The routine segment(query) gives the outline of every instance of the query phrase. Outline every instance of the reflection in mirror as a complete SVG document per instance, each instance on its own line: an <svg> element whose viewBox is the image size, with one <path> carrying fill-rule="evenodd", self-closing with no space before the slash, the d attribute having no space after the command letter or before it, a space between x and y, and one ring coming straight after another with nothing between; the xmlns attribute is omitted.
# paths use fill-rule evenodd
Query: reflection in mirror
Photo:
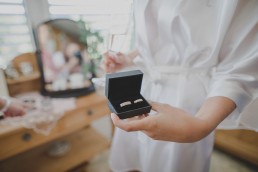
<svg viewBox="0 0 258 172"><path fill-rule="evenodd" d="M81 32L79 25L74 21L66 19L58 19L54 20L51 20L42 24L38 25L36 32L38 48L39 49L38 58L42 75L43 94L48 95L54 97L60 97L79 96L94 91L94 88L92 84L91 79L94 74L92 70L93 64L89 57L86 43L82 42Z"/></svg>

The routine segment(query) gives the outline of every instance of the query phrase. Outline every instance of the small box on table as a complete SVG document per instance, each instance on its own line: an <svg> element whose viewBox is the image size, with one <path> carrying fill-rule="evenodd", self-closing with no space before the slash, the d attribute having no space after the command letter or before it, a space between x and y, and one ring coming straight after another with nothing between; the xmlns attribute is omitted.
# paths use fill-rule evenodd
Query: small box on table
<svg viewBox="0 0 258 172"><path fill-rule="evenodd" d="M143 76L143 73L139 70L134 70L132 71L121 72L110 74L106 74L106 83L105 94L108 100L108 105L111 111L112 112L118 115L120 119L130 118L131 117L140 115L145 114L150 112L151 108L150 104L146 101L144 97L140 94Z"/></svg>

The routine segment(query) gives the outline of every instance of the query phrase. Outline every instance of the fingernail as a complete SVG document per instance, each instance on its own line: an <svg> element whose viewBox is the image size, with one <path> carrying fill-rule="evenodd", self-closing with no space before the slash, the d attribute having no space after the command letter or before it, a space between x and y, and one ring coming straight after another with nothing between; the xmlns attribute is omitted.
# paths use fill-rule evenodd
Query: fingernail
<svg viewBox="0 0 258 172"><path fill-rule="evenodd" d="M111 117L113 121L116 117L116 114L112 113L111 112Z"/></svg>

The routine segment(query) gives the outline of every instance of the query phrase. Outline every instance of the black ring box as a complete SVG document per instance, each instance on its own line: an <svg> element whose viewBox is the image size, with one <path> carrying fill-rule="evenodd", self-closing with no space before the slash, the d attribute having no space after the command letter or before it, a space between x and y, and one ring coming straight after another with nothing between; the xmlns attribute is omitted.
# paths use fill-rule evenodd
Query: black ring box
<svg viewBox="0 0 258 172"><path fill-rule="evenodd" d="M151 108L150 104L146 101L144 97L140 94L143 76L143 73L139 70L131 70L133 71L119 72L110 74L106 74L106 81L105 94L108 100L108 105L111 111L112 112L118 115L120 119L124 119L148 113L150 112ZM121 106L120 104L129 101L132 103L130 105L126 105L122 107ZM138 99L142 99L144 101L138 102L133 102Z"/></svg>

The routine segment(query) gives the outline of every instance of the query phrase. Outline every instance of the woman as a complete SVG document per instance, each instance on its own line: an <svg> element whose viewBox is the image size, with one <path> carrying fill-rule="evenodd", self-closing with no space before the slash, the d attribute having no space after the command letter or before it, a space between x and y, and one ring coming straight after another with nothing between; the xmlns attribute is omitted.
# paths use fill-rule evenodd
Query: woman
<svg viewBox="0 0 258 172"><path fill-rule="evenodd" d="M233 128L240 127L251 128L251 119L243 121L246 108L257 96L258 81L257 77L258 55L258 0L232 0L222 1L210 0L206 1L190 0L140 0L135 0L134 4L137 44L137 50L127 56L121 53L115 55L105 54L106 58L103 61L104 69L108 72L114 72L131 64L136 64L144 73L144 78L142 90L142 95L146 98L155 102L151 102L155 115L146 115L128 120L120 120L115 114L111 115L114 124L121 129L116 130L112 144L110 162L111 169L118 172L137 170L144 172L205 172L209 171L210 156L213 148L213 131L226 117L230 123L226 126Z"/></svg>

